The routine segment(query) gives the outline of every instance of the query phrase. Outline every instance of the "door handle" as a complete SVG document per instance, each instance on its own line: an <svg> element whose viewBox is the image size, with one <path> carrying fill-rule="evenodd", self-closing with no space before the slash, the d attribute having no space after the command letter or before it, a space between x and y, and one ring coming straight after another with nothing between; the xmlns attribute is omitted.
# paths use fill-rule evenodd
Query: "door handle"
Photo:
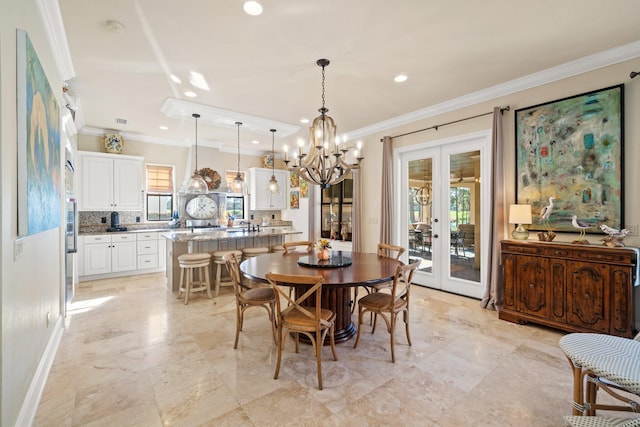
<svg viewBox="0 0 640 427"><path fill-rule="evenodd" d="M433 238L437 238L440 236L438 234L434 234L433 237Z"/></svg>

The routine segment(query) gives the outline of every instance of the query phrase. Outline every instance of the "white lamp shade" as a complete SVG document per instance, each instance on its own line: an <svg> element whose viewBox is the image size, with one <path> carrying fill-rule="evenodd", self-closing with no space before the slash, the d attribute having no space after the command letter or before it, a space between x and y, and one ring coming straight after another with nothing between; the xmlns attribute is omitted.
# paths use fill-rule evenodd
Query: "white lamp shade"
<svg viewBox="0 0 640 427"><path fill-rule="evenodd" d="M509 212L509 223L514 224L532 224L532 214L531 205L525 204L511 204Z"/></svg>

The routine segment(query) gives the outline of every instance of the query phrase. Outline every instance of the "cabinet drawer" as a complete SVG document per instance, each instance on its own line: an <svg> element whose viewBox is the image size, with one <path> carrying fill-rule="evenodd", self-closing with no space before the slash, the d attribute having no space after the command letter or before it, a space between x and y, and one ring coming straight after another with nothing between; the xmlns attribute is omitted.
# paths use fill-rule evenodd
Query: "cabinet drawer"
<svg viewBox="0 0 640 427"><path fill-rule="evenodd" d="M138 263L137 268L140 269L150 268L154 268L158 267L158 258L157 253L153 254L150 254L138 255Z"/></svg>
<svg viewBox="0 0 640 427"><path fill-rule="evenodd" d="M137 244L137 252L139 255L146 254L157 254L158 250L158 243L157 239L152 241L138 241Z"/></svg>
<svg viewBox="0 0 640 427"><path fill-rule="evenodd" d="M149 232L147 233L137 233L137 239L138 241L157 240L158 238L158 234L160 233L154 232Z"/></svg>
<svg viewBox="0 0 640 427"><path fill-rule="evenodd" d="M126 234L115 234L111 237L111 241L114 242L118 242L135 241L135 236L132 234L128 233Z"/></svg>
<svg viewBox="0 0 640 427"><path fill-rule="evenodd" d="M84 244L106 243L110 243L111 241L111 235L86 235L88 236L83 236L84 238Z"/></svg>

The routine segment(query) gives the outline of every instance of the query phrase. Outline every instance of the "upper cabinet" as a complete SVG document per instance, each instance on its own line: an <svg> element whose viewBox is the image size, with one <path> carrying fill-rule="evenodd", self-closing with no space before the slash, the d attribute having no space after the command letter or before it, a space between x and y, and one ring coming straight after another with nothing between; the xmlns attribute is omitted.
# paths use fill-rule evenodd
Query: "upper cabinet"
<svg viewBox="0 0 640 427"><path fill-rule="evenodd" d="M272 169L256 168L250 168L250 204L249 208L252 210L281 210L287 208L287 190L289 183L287 171L277 169L273 171L280 187L280 194L273 195L267 191L269 181L272 175Z"/></svg>
<svg viewBox="0 0 640 427"><path fill-rule="evenodd" d="M142 211L144 186L143 175L143 157L115 155L91 152L78 152L79 180L78 196L79 200L79 210L88 211Z"/></svg>

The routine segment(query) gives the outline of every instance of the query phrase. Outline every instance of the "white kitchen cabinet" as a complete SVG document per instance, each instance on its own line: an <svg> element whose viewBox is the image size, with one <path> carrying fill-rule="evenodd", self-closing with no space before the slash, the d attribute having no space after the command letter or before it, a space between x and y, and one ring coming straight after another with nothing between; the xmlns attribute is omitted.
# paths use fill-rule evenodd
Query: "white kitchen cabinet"
<svg viewBox="0 0 640 427"><path fill-rule="evenodd" d="M250 204L249 208L252 210L279 210L286 209L287 205L288 171L275 170L260 168L250 168ZM268 182L274 174L280 187L280 194L274 195L268 192Z"/></svg>
<svg viewBox="0 0 640 427"><path fill-rule="evenodd" d="M144 188L143 175L143 157L117 155L89 152L79 152L79 169L78 173L80 191L79 210L88 211L141 211L143 207L143 192Z"/></svg>
<svg viewBox="0 0 640 427"><path fill-rule="evenodd" d="M138 262L137 267L138 269L157 268L159 265L159 233L155 232L148 232L142 233L137 233L137 244Z"/></svg>
<svg viewBox="0 0 640 427"><path fill-rule="evenodd" d="M82 262L81 275L88 276L100 275L135 270L137 268L136 245L135 235L129 234L115 234L113 235L106 234L100 235L83 236L82 245L80 248L80 258Z"/></svg>

